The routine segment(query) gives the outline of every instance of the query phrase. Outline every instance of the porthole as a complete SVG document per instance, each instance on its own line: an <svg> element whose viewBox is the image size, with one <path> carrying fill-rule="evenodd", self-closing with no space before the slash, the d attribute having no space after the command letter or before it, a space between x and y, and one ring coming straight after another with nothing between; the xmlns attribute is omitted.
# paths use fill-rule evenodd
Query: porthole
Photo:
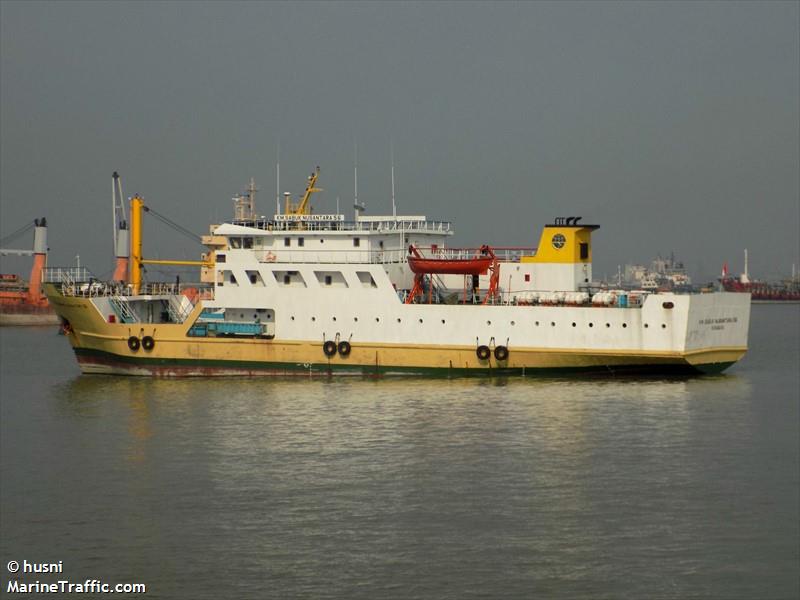
<svg viewBox="0 0 800 600"><path fill-rule="evenodd" d="M576 323L574 322L572 322L572 327L576 327Z"/></svg>
<svg viewBox="0 0 800 600"><path fill-rule="evenodd" d="M354 322L358 322L358 317L354 317Z"/></svg>
<svg viewBox="0 0 800 600"><path fill-rule="evenodd" d="M316 318L312 316L311 319L312 323L313 322L317 319Z"/></svg>
<svg viewBox="0 0 800 600"><path fill-rule="evenodd" d="M489 320L487 320L487 325L491 325L491 321Z"/></svg>
<svg viewBox="0 0 800 600"><path fill-rule="evenodd" d="M334 316L333 315L332 319L334 322L338 319Z"/></svg>
<svg viewBox="0 0 800 600"><path fill-rule="evenodd" d="M441 323L444 324L446 323L445 319L443 319L442 318Z"/></svg>
<svg viewBox="0 0 800 600"><path fill-rule="evenodd" d="M551 322L551 326L554 327L555 327L556 323L555 322Z"/></svg>
<svg viewBox="0 0 800 600"><path fill-rule="evenodd" d="M644 328L649 328L649 326L646 322L644 325Z"/></svg>
<svg viewBox="0 0 800 600"><path fill-rule="evenodd" d="M376 317L375 320L376 322L380 322L380 318L378 317Z"/></svg>
<svg viewBox="0 0 800 600"><path fill-rule="evenodd" d="M666 329L667 325L666 327L666 324L663 324L661 325L662 329Z"/></svg>
<svg viewBox="0 0 800 600"><path fill-rule="evenodd" d="M610 323L606 323L605 326L608 328L610 328Z"/></svg>
<svg viewBox="0 0 800 600"><path fill-rule="evenodd" d="M623 328L626 328L627 326L626 322L625 324L624 322L622 325Z"/></svg>
<svg viewBox="0 0 800 600"><path fill-rule="evenodd" d="M397 322L400 323L401 323L401 318L397 318Z"/></svg>
<svg viewBox="0 0 800 600"><path fill-rule="evenodd" d="M296 317L292 316L289 318L293 321L296 319L294 318Z"/></svg>
<svg viewBox="0 0 800 600"><path fill-rule="evenodd" d="M511 326L514 326L515 325L515 321L511 321Z"/></svg>
<svg viewBox="0 0 800 600"><path fill-rule="evenodd" d="M423 323L423 319L421 317L419 320L419 323Z"/></svg>
<svg viewBox="0 0 800 600"><path fill-rule="evenodd" d="M535 326L536 326L538 327L540 323L538 322L540 321L535 321Z"/></svg>
<svg viewBox="0 0 800 600"><path fill-rule="evenodd" d="M589 325L590 329L591 328L593 327L593 323L590 322Z"/></svg>

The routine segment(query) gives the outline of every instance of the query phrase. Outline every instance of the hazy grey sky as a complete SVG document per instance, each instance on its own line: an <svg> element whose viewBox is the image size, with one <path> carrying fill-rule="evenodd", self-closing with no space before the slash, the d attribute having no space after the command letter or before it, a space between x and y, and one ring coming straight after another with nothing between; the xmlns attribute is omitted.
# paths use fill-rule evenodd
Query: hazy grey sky
<svg viewBox="0 0 800 600"><path fill-rule="evenodd" d="M138 191L153 208L201 234L211 222L232 217L231 197L253 176L260 186L259 213L274 213L276 147L281 144L281 189L299 194L311 169L322 166L317 212L334 210L337 196L352 215L354 139L358 145L359 196L371 214L390 212L390 140L393 145L399 212L454 220L459 244L536 245L541 225L562 214L602 225L595 235L595 274L614 273L617 265L675 251L698 277L714 277L725 259L741 270L743 248L749 248L751 273L766 278L788 273L800 259L800 4L796 2L452 3L0 2L0 237L38 216L48 216L52 265L70 264L77 253L99 276L111 270L111 172L121 172L126 196ZM202 249L151 219L146 221L145 253L151 257L197 257ZM5 258L3 270L17 265Z"/></svg>

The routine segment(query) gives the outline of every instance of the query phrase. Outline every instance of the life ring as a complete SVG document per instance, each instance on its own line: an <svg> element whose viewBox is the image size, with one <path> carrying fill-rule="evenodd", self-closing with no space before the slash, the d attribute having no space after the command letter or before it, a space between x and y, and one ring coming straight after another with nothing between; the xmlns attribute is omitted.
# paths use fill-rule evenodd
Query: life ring
<svg viewBox="0 0 800 600"><path fill-rule="evenodd" d="M128 346L130 350L134 352L138 351L139 347L140 347L140 343L139 339L135 336L130 336L127 341Z"/></svg>
<svg viewBox="0 0 800 600"><path fill-rule="evenodd" d="M275 262L276 260L276 256L273 252L269 251L266 255L265 258L267 262Z"/></svg>
<svg viewBox="0 0 800 600"><path fill-rule="evenodd" d="M503 361L507 360L509 355L509 351L507 347L500 345L501 346L496 346L494 351L494 355L497 361Z"/></svg>
<svg viewBox="0 0 800 600"><path fill-rule="evenodd" d="M338 351L341 356L345 357L349 355L351 351L351 346L349 342L345 340L341 340L338 345Z"/></svg>
<svg viewBox="0 0 800 600"><path fill-rule="evenodd" d="M147 351L151 351L154 347L155 343L154 339L150 336L143 336L141 344L142 344L142 348Z"/></svg>
<svg viewBox="0 0 800 600"><path fill-rule="evenodd" d="M491 355L491 351L489 347L485 345L479 345L476 350L476 354L479 360L488 360Z"/></svg>
<svg viewBox="0 0 800 600"><path fill-rule="evenodd" d="M332 340L327 340L323 345L323 349L324 353L328 358L332 357L336 354L337 350L337 346L336 342Z"/></svg>

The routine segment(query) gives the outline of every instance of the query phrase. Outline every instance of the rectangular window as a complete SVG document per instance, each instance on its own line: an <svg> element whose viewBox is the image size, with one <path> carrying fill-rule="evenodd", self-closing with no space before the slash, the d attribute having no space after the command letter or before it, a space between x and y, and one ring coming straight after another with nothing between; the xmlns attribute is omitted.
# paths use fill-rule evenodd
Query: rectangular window
<svg viewBox="0 0 800 600"><path fill-rule="evenodd" d="M353 238L353 246L356 247L360 247L360 238L356 237L357 238Z"/></svg>
<svg viewBox="0 0 800 600"><path fill-rule="evenodd" d="M530 274L528 273L527 272L524 276L524 281L526 282L530 282Z"/></svg>
<svg viewBox="0 0 800 600"><path fill-rule="evenodd" d="M280 287L284 287L288 286L292 287L305 288L307 285L302 274L297 271L273 271L272 274Z"/></svg>
<svg viewBox="0 0 800 600"><path fill-rule="evenodd" d="M370 288L376 288L377 284L372 276L369 272L357 271L357 276L359 280L363 287Z"/></svg>
<svg viewBox="0 0 800 600"><path fill-rule="evenodd" d="M256 270L247 270L246 273L250 281L251 285L261 286L265 286L264 280L261 276L260 272Z"/></svg>
<svg viewBox="0 0 800 600"><path fill-rule="evenodd" d="M252 249L253 247L253 238L251 237L244 237L243 240L243 247L246 249Z"/></svg>
<svg viewBox="0 0 800 600"><path fill-rule="evenodd" d="M217 254L216 257L216 262L221 263L225 263L226 261L226 255L224 254Z"/></svg>
<svg viewBox="0 0 800 600"><path fill-rule="evenodd" d="M587 243L581 243L579 244L580 252L580 259L583 260L588 260L589 256L589 244Z"/></svg>
<svg viewBox="0 0 800 600"><path fill-rule="evenodd" d="M289 247L290 245L290 239L292 238L287 237L285 238L284 239L284 246Z"/></svg>
<svg viewBox="0 0 800 600"><path fill-rule="evenodd" d="M314 271L315 275L320 286L331 287L336 287L347 288L348 285L342 272L336 271Z"/></svg>
<svg viewBox="0 0 800 600"><path fill-rule="evenodd" d="M298 240L298 246L303 247L304 245L304 239L303 237L299 237Z"/></svg>

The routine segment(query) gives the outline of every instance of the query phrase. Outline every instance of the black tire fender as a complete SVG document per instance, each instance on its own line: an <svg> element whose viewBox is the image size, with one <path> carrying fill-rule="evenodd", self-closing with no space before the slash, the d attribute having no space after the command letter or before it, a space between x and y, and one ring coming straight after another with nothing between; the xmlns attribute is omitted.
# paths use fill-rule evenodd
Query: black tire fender
<svg viewBox="0 0 800 600"><path fill-rule="evenodd" d="M495 359L498 361L503 361L507 360L509 355L509 351L507 347L501 345L495 347L494 352Z"/></svg>
<svg viewBox="0 0 800 600"><path fill-rule="evenodd" d="M325 355L329 358L333 357L337 351L337 346L336 342L332 340L329 340L323 343L323 351Z"/></svg>
<svg viewBox="0 0 800 600"><path fill-rule="evenodd" d="M338 345L338 351L341 356L345 357L349 355L351 351L351 346L349 342L345 340L341 340Z"/></svg>
<svg viewBox="0 0 800 600"><path fill-rule="evenodd" d="M135 352L139 350L140 345L140 341L138 337L134 336L130 336L127 341L128 346L131 351Z"/></svg>
<svg viewBox="0 0 800 600"><path fill-rule="evenodd" d="M491 355L491 351L489 347L485 345L479 345L476 349L476 354L478 359L482 361L488 360Z"/></svg>

